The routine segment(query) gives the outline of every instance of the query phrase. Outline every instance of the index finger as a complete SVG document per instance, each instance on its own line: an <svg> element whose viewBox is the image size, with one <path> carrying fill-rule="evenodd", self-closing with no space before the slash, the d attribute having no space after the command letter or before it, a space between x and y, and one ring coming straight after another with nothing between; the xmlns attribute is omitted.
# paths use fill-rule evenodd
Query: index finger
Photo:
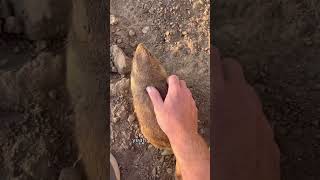
<svg viewBox="0 0 320 180"><path fill-rule="evenodd" d="M170 75L172 76L169 76L167 80L168 82L168 94L175 93L177 93L180 88L180 82L179 78L175 75Z"/></svg>

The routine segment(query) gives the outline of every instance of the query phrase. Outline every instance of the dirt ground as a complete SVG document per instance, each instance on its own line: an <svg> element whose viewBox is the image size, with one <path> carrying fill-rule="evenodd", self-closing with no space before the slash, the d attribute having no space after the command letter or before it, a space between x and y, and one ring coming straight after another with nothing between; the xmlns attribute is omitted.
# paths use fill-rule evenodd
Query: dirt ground
<svg viewBox="0 0 320 180"><path fill-rule="evenodd" d="M320 2L313 0L304 1L292 0L247 0L241 1L230 0L226 1L217 1L214 26L217 44L224 56L237 58L243 67L247 79L254 87L261 97L265 112L274 128L276 139L280 147L281 155L281 172L282 180L313 180L320 179L319 167L320 163L320 95L320 25L319 12Z"/></svg>

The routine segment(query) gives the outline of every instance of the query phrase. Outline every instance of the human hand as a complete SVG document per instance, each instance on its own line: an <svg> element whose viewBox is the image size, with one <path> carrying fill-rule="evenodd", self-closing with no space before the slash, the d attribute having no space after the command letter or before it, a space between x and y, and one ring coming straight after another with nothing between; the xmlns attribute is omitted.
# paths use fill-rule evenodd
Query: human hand
<svg viewBox="0 0 320 180"><path fill-rule="evenodd" d="M190 179L194 180L198 179L205 180L210 178L210 157L208 147L204 140L197 132L198 127L197 123L198 119L198 111L194 100L190 91L187 87L185 81L179 80L178 76L173 75L168 78L168 86L169 86L167 95L164 101L162 99L158 91L153 87L147 87L147 91L153 104L157 121L160 127L168 137L169 140L177 161L177 167L181 173L182 177L186 180Z"/></svg>
<svg viewBox="0 0 320 180"><path fill-rule="evenodd" d="M168 137L171 142L180 141L178 140L185 139L197 135L197 131L198 127L197 125L198 115L198 111L194 100L190 91L187 87L185 80L180 80L176 75L172 75L168 77L168 92L166 97L164 101L162 99L157 89L153 87L147 87L147 91L149 95L154 107L154 111L157 119L158 124Z"/></svg>

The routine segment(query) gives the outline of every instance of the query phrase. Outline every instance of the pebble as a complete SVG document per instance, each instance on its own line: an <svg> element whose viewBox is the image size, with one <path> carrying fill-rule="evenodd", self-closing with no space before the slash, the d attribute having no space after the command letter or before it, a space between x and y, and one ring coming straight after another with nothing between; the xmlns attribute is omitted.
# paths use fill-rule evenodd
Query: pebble
<svg viewBox="0 0 320 180"><path fill-rule="evenodd" d="M127 78L122 78L122 79L114 83L110 83L110 95L113 96L118 96L122 94L127 94L130 88L130 80ZM128 122L130 117L129 115Z"/></svg>
<svg viewBox="0 0 320 180"><path fill-rule="evenodd" d="M161 152L161 155L164 156L172 155L173 153L173 152L169 150L165 150Z"/></svg>
<svg viewBox="0 0 320 180"><path fill-rule="evenodd" d="M124 75L129 73L131 69L131 61L124 53L121 48L120 49L117 45L113 45L112 47L111 45L111 52L113 59L112 57L113 62L119 73Z"/></svg>
<svg viewBox="0 0 320 180"><path fill-rule="evenodd" d="M122 43L122 39L117 39L117 43L119 44Z"/></svg>
<svg viewBox="0 0 320 180"><path fill-rule="evenodd" d="M145 35L150 29L150 28L151 27L147 26L143 28L142 31Z"/></svg>
<svg viewBox="0 0 320 180"><path fill-rule="evenodd" d="M184 31L183 30L182 35L186 36L184 35L187 35L187 31Z"/></svg>
<svg viewBox="0 0 320 180"><path fill-rule="evenodd" d="M113 123L117 123L120 119L119 117L113 117L112 120Z"/></svg>
<svg viewBox="0 0 320 180"><path fill-rule="evenodd" d="M166 170L168 174L172 174L173 170L171 168L167 168L167 170Z"/></svg>
<svg viewBox="0 0 320 180"><path fill-rule="evenodd" d="M170 34L169 30L168 32L167 30L165 33L166 36L169 36Z"/></svg>
<svg viewBox="0 0 320 180"><path fill-rule="evenodd" d="M135 34L136 33L132 30L129 30L129 36L134 36Z"/></svg>
<svg viewBox="0 0 320 180"><path fill-rule="evenodd" d="M110 24L112 25L116 25L118 23L118 19L113 15L110 15Z"/></svg>
<svg viewBox="0 0 320 180"><path fill-rule="evenodd" d="M130 122L130 123L134 122L136 118L134 114L130 114L128 118L128 122Z"/></svg>

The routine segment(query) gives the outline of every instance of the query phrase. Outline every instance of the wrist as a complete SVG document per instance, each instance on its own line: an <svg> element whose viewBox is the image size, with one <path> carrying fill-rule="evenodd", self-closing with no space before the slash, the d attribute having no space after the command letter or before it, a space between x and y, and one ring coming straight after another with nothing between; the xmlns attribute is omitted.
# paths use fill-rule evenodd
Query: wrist
<svg viewBox="0 0 320 180"><path fill-rule="evenodd" d="M193 134L186 135L179 137L182 139L175 139L170 140L171 146L176 158L176 162L178 163L183 179L201 179L206 180L210 178L210 155L209 148L206 143L201 136L197 133Z"/></svg>
<svg viewBox="0 0 320 180"><path fill-rule="evenodd" d="M188 164L192 163L196 163L196 164L201 161L205 161L209 160L210 156L209 153L209 149L206 143L200 135L196 132L196 133L181 134L174 137L169 138L170 143L173 151L178 161L182 162L180 163L187 162Z"/></svg>

